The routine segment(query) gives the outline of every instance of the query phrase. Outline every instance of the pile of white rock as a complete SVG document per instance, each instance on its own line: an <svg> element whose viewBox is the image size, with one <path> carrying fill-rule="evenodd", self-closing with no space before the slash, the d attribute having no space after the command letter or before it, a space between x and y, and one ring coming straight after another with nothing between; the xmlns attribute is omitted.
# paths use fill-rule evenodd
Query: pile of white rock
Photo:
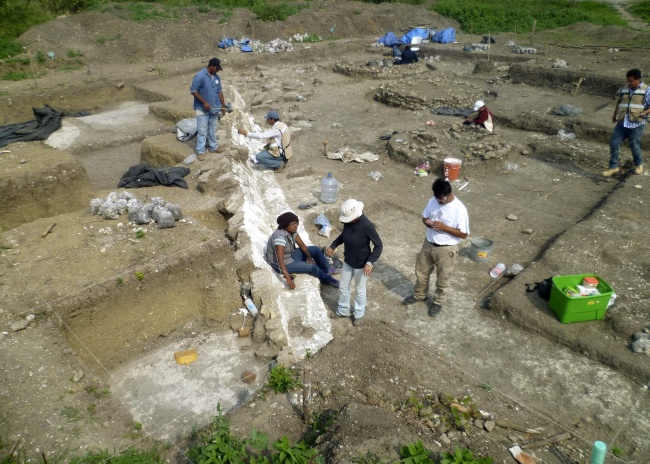
<svg viewBox="0 0 650 464"><path fill-rule="evenodd" d="M153 197L150 203L144 203L137 199L135 195L126 191L118 193L113 191L107 195L106 199L96 198L90 200L90 214L96 214L100 215L105 219L118 219L121 214L128 213L129 221L136 224L147 224L153 221L157 224L158 228L168 228L176 226L176 221L183 219L183 214L179 205L168 202L160 197Z"/></svg>

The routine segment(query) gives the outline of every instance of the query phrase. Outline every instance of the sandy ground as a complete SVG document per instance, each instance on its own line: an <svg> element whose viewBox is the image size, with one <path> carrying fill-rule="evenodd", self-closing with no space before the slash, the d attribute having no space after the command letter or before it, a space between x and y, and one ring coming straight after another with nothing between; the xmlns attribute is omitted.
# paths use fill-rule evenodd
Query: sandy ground
<svg viewBox="0 0 650 464"><path fill-rule="evenodd" d="M64 189L33 189L47 167L44 159L81 163L88 175L87 184L75 188L81 204L111 191L124 170L140 160L139 140L169 133L175 120L192 115L187 91L192 75L213 53L223 57L227 100L242 94L246 111L259 120L269 108L278 109L293 130L296 156L284 173L275 177L292 207L315 200L321 178L331 171L341 184L337 203L299 212L316 244L327 245L329 240L318 235L312 221L322 211L337 228L337 207L343 199L362 199L386 246L369 285L367 323L356 329L349 320L334 320L334 341L308 361L313 370L314 412L339 417L317 443L330 462L346 462L370 452L395 461L399 445L421 439L435 455L456 445L512 463L507 447L570 431L574 436L557 447L574 462L588 462L592 442L599 439L624 451L622 462L643 463L648 451L648 356L629 351L629 338L648 324L648 255L644 240L649 186L646 175L605 181L598 175L607 162L607 147L599 142L611 129L612 98L609 93L569 93L540 78L532 85L510 82L508 68L517 57L502 45L513 36L499 37L490 59L496 64L487 74L475 74L475 62L487 60L484 54L464 54L458 49L478 38L459 35L459 45L422 47L422 56L441 56L431 67L418 63L416 73L390 71L374 78L363 74L367 62L384 58L385 49L372 47L373 35L427 21L443 26L454 23L410 7L382 5L360 15L343 11L318 13L335 16L338 36L320 43L297 45L293 53L270 55L219 54L208 43L196 49L191 34L179 35L177 24L135 26L116 41L90 46L94 38L124 29L120 20L99 13L60 19L29 32L24 41L57 50L84 48L87 66L75 72L50 71L46 80L2 84L8 104L1 113L5 123L29 118L29 106L52 102L67 109L91 108L103 114L119 105L114 100L148 102L150 114L114 135L101 130L62 153L41 143L15 145L1 159L4 177L37 179L22 187L39 203L69 195ZM13 209L25 209L2 234L1 305L3 325L0 435L4 447L33 462L41 455L68 457L95 448L145 447L153 443L118 395L112 393L111 375L125 360L196 332L228 334L227 313L237 305L238 283L232 257L236 245L225 239L226 220L216 209L215 199L196 191L198 165L193 165L188 190L157 188L136 194L162 197L182 205L194 224L170 230L150 230L146 239L134 243L131 228L91 217L76 204L59 211L29 210L16 200ZM414 258L424 237L418 216L430 196L431 177L414 177L413 166L428 158L438 170L445 155L463 157L459 197L469 208L472 236L488 237L496 242L489 263L478 264L462 256L457 259L451 300L437 318L428 317L425 304L406 309L399 303L412 289ZM596 272L614 286L620 298L602 322L561 325L540 299L525 293L523 285L549 276ZM500 123L494 136L457 127L457 118L433 116L428 110L388 106L373 99L380 85L432 99L485 99ZM557 57L566 60L570 71L620 81L629 67L649 68L633 49L610 53L606 47L564 48L538 43L539 52L527 65L546 72ZM231 414L232 428L243 435L252 428L297 440L309 429L300 420L295 393L256 397ZM407 401L414 396L442 417L450 413L445 397L469 397L491 417L537 430L532 434L499 427L490 432L479 424L464 430L445 430ZM644 38L629 31L584 27L557 32L560 39L580 33L585 43L602 44L605 36L624 45ZM379 162L359 164L328 160L321 153L324 139L330 151L346 146L379 154ZM492 280L487 272L497 261L524 265L524 275L492 287L485 298L475 298ZM586 109L577 122L547 117L548 110L565 102ZM326 35L322 16L303 12L301 28ZM185 435L164 442L169 459L186 454ZM506 152L486 161L471 153L493 143L501 143ZM164 142L177 154L191 154L193 145L174 142L172 136ZM238 12L227 27L241 31L251 18ZM560 127L574 130L579 138L565 143L554 135ZM36 317L27 329L14 332L10 326L30 313ZM223 122L220 136L227 141L235 130L235 117ZM533 451L544 462L560 462L547 446ZM255 24L255 37L275 38L273 27ZM336 308L336 291L320 290L327 308ZM353 78L333 71L336 63L357 67ZM118 82L139 90L129 95L116 93ZM44 240L39 236L53 221L58 224ZM109 223L114 232L111 238L98 231ZM367 175L376 170L384 176L376 183ZM153 324L139 325L148 310ZM140 28L162 31L154 39ZM396 8L403 9L401 23L394 20ZM297 23L286 23L282 30L299 29ZM396 132L388 144L378 137ZM64 169L50 175L67 180ZM141 282L134 271L147 274ZM542 38L557 43L551 33Z"/></svg>

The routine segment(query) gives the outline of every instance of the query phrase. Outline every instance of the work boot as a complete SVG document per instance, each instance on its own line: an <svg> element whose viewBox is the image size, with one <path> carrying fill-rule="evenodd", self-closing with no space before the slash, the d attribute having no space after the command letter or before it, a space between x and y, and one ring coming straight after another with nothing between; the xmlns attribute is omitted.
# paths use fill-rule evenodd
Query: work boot
<svg viewBox="0 0 650 464"><path fill-rule="evenodd" d="M605 177L610 177L615 174L619 173L621 170L621 168L620 167L616 167L604 171L602 174Z"/></svg>
<svg viewBox="0 0 650 464"><path fill-rule="evenodd" d="M206 156L205 153L200 153L202 154L197 154L197 160L200 161L204 161L206 160Z"/></svg>
<svg viewBox="0 0 650 464"><path fill-rule="evenodd" d="M281 173L284 169L286 167L287 163L285 160L279 167L274 170L274 171L276 174Z"/></svg>
<svg viewBox="0 0 650 464"><path fill-rule="evenodd" d="M641 175L643 172L643 165L637 165L634 170L634 174L639 175Z"/></svg>
<svg viewBox="0 0 650 464"><path fill-rule="evenodd" d="M429 309L428 311L428 315L431 317L434 317L438 315L442 310L442 306L439 304L433 303Z"/></svg>
<svg viewBox="0 0 650 464"><path fill-rule="evenodd" d="M353 326L358 327L362 325L363 323L363 318L358 318L354 317L353 322Z"/></svg>
<svg viewBox="0 0 650 464"><path fill-rule="evenodd" d="M410 295L402 300L402 304L406 306L416 303L420 302L424 302L426 300L421 300L417 299L412 295Z"/></svg>
<svg viewBox="0 0 650 464"><path fill-rule="evenodd" d="M217 149L212 152L217 153L219 154L222 153L226 151L226 148L224 147L218 147Z"/></svg>

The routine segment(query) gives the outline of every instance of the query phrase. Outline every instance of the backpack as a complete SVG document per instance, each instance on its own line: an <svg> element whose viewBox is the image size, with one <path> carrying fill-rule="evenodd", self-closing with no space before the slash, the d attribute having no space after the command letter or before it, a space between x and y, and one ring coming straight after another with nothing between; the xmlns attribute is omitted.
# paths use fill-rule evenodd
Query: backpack
<svg viewBox="0 0 650 464"><path fill-rule="evenodd" d="M541 298L545 300L550 300L551 290L553 286L553 276L539 282L534 283L530 284L526 283L526 292L532 292L536 290Z"/></svg>

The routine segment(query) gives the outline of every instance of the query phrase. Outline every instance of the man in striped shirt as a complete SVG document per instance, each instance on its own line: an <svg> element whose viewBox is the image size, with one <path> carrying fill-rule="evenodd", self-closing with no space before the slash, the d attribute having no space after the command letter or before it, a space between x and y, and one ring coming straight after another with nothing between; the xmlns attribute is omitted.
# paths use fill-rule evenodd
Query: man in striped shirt
<svg viewBox="0 0 650 464"><path fill-rule="evenodd" d="M609 169L603 172L603 177L609 177L621 171L619 164L619 147L626 138L631 148L635 168L634 173L638 175L643 174L643 163L641 147L641 142L648 114L650 114L650 96L649 87L641 81L641 70L633 69L626 72L627 84L618 91L618 100L612 120L616 125L610 140L610 154Z"/></svg>

